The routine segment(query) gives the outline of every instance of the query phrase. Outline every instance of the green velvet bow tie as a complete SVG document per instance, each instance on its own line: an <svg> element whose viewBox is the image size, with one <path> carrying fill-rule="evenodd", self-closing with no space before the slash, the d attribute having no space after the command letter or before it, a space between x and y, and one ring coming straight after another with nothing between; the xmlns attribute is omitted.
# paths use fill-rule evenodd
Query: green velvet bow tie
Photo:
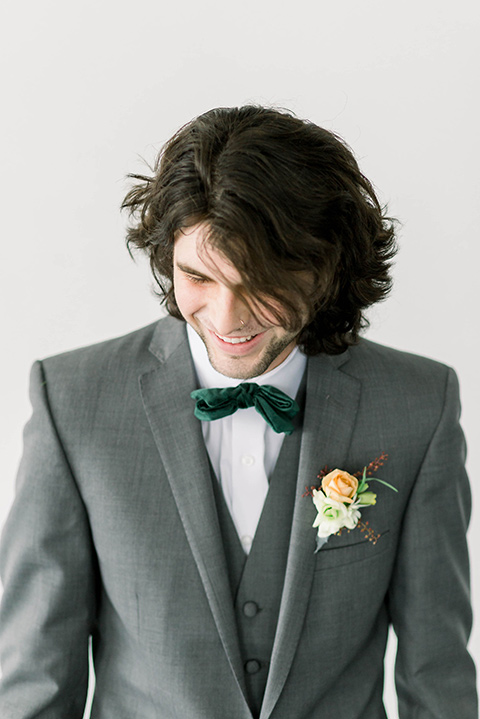
<svg viewBox="0 0 480 719"><path fill-rule="evenodd" d="M194 413L199 420L212 420L219 419L234 413L238 409L254 407L275 432L289 434L293 433L293 424L292 420L299 410L298 404L286 394L273 386L267 385L261 386L255 383L242 383L236 387L201 389L191 392L191 396L196 402Z"/></svg>

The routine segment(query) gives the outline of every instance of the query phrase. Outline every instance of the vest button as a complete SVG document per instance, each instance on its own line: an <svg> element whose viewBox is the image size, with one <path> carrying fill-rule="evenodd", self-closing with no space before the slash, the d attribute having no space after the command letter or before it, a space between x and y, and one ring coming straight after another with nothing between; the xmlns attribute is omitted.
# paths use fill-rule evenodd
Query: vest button
<svg viewBox="0 0 480 719"><path fill-rule="evenodd" d="M260 672L261 666L260 662L254 659L253 659L246 661L244 667L247 674L253 674L258 673L259 670Z"/></svg>
<svg viewBox="0 0 480 719"><path fill-rule="evenodd" d="M243 606L243 612L245 616L250 618L255 617L259 610L259 608L255 601L247 601Z"/></svg>

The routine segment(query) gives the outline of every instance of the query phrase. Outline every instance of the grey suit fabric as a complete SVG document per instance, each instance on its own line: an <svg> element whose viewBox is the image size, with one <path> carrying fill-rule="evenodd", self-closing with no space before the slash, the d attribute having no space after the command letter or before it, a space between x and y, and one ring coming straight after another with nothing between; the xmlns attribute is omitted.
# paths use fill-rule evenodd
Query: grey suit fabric
<svg viewBox="0 0 480 719"><path fill-rule="evenodd" d="M0 687L1 719L82 719L88 675L87 646L92 636L97 688L91 715L96 719L251 719L257 712L255 692L247 691L244 641L238 627L227 558L208 458L189 394L196 384L183 323L168 317L131 335L48 359L33 366L31 383L32 417L25 430L25 449L18 476L16 500L4 530L0 566L5 589L0 614L0 643L3 677ZM283 577L272 589L272 607L278 599L278 616L259 719L385 719L382 701L383 659L389 622L393 623L399 642L396 671L401 719L477 719L474 667L465 647L471 627L466 536L471 499L463 466L464 441L458 422L458 386L452 369L428 360L363 341L342 355L309 357L299 453L293 512L284 529L290 536ZM399 489L398 494L376 484L377 504L364 510L362 516L381 536L374 545L358 529L332 538L315 554L315 507L303 493L324 466L355 472L384 451L390 456L378 475ZM281 560L281 526L273 538L259 532L251 552ZM247 587L255 592L255 570Z"/></svg>

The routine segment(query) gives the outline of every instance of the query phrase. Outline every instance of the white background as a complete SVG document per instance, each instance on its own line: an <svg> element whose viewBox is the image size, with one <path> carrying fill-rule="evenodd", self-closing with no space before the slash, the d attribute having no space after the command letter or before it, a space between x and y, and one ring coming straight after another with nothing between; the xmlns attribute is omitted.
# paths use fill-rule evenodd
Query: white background
<svg viewBox="0 0 480 719"><path fill-rule="evenodd" d="M160 311L149 289L149 274L145 262L132 263L124 247L124 220L118 210L126 189L125 174L143 169L140 156L152 162L157 150L180 125L209 108L256 102L286 107L342 135L355 151L365 174L374 182L391 213L402 221L401 248L394 272L396 284L390 299L371 313L371 339L439 359L455 367L460 376L473 491L478 503L480 458L478 357L479 167L478 47L479 17L475 0L433 0L313 2L185 0L177 4L148 0L126 1L3 0L0 37L2 77L1 149L1 222L0 307L2 311L0 523L13 497L14 476L21 451L21 428L30 414L26 385L32 360L127 332L157 319ZM471 527L474 603L480 611L479 552L480 529L477 509ZM477 628L470 647L479 662L480 634Z"/></svg>

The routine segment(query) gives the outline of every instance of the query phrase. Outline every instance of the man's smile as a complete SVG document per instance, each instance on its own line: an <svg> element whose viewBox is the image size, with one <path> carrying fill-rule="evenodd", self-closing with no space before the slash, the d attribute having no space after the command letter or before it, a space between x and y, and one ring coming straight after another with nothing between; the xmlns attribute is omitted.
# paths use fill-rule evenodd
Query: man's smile
<svg viewBox="0 0 480 719"><path fill-rule="evenodd" d="M224 336L212 330L207 330L210 337L210 341L222 352L230 356L241 356L246 355L257 349L262 343L266 336L266 330L248 335L238 336ZM201 334L205 342L205 329ZM197 332L201 330L197 327Z"/></svg>
<svg viewBox="0 0 480 719"><path fill-rule="evenodd" d="M255 335L251 335L246 337L224 337L215 333L218 338L225 342L233 344L244 343L250 341L254 336Z"/></svg>

